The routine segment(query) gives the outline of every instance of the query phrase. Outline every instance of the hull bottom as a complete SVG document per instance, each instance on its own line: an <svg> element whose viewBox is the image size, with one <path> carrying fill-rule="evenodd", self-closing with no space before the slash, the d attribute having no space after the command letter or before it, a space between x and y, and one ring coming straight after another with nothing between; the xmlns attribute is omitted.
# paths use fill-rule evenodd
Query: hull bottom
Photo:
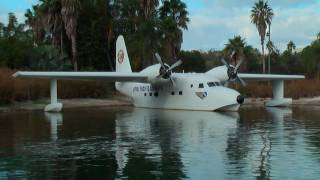
<svg viewBox="0 0 320 180"><path fill-rule="evenodd" d="M240 106L239 104L231 104L233 105L228 105L220 108L214 109L202 108L204 109L200 108L196 108L182 107L163 107L165 106L160 107L144 106L138 105L134 105L135 107L140 108L154 109L158 109L175 110L181 110L198 111L229 111L233 112L238 111L238 110Z"/></svg>

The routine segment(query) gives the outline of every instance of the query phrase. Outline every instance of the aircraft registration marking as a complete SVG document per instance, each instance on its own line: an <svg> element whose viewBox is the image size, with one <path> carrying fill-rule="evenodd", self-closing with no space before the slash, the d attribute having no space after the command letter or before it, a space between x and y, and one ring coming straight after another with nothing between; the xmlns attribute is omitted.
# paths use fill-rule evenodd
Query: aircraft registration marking
<svg viewBox="0 0 320 180"><path fill-rule="evenodd" d="M157 91L161 91L162 89L162 87L156 86L149 85L145 86L137 86L133 87L133 92L144 92Z"/></svg>

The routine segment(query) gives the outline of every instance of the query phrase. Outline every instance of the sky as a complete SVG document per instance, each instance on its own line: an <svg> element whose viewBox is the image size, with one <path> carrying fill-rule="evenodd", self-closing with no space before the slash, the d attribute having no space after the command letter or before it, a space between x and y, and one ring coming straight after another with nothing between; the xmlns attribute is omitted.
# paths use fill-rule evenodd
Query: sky
<svg viewBox="0 0 320 180"><path fill-rule="evenodd" d="M205 51L210 49L221 50L231 37L239 35L246 39L247 44L260 49L260 39L256 27L251 23L250 16L251 8L256 0L185 0L189 13L190 22L188 26L188 30L183 31L184 40L182 45L182 49L189 50L203 50ZM317 33L320 32L320 0L268 0L274 11L275 15L273 19L271 30L271 38L275 45L283 51L286 47L287 43L291 40L296 44L297 48L303 48L315 39ZM20 21L24 21L24 14L27 9L37 2L37 0L0 0L0 22L6 22L8 12L14 12Z"/></svg>

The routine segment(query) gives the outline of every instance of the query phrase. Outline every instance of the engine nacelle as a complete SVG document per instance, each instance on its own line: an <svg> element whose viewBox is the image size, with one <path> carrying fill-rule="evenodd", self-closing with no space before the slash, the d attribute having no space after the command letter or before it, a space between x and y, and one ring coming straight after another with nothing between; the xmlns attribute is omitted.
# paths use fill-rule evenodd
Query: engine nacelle
<svg viewBox="0 0 320 180"><path fill-rule="evenodd" d="M205 73L208 74L209 74L213 76L219 80L220 82L224 82L229 80L228 70L227 66L220 66L216 67L212 69Z"/></svg>
<svg viewBox="0 0 320 180"><path fill-rule="evenodd" d="M148 82L152 84L170 83L168 82L170 82L170 78L162 77L158 77L160 73L161 67L161 65L160 64L157 64L150 66L146 68L141 71L141 74L148 76Z"/></svg>

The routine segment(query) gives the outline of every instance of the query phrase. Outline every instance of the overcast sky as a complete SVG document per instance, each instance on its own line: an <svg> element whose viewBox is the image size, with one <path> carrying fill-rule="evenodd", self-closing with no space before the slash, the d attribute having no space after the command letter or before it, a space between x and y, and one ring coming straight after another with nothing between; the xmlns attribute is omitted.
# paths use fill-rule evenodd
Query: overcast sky
<svg viewBox="0 0 320 180"><path fill-rule="evenodd" d="M184 41L181 48L188 50L194 49L201 50L205 50L214 49L218 50L222 49L228 40L236 35L240 35L246 39L247 44L251 45L260 49L258 33L255 26L251 24L250 17L250 10L256 0L185 0L189 13L190 21L188 30L184 32ZM286 45L291 39L299 49L309 44L320 30L320 0L269 0L270 5L274 10L275 15L272 23L271 36L276 46L283 50ZM0 22L7 22L7 12L14 12L20 21L24 20L24 14L26 9L31 7L38 0L0 0Z"/></svg>
<svg viewBox="0 0 320 180"><path fill-rule="evenodd" d="M184 31L184 38L183 49L196 49L207 50L212 48L218 50L223 48L227 41L235 35L240 35L245 38L248 44L260 49L260 42L258 33L255 26L251 24L250 16L250 12L255 0L186 0L190 14L190 22L188 31ZM269 0L270 5L274 10L274 16L271 29L271 37L277 47L283 50L288 42L288 41L292 40L296 45L299 48L306 46L313 40L318 32L320 32L320 0Z"/></svg>

